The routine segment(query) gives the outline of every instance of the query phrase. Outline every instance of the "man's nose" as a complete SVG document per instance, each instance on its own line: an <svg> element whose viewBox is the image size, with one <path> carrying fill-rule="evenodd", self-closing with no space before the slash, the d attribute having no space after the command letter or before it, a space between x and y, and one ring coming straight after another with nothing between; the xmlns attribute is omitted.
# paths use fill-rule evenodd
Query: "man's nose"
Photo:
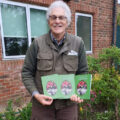
<svg viewBox="0 0 120 120"><path fill-rule="evenodd" d="M58 23L60 22L60 21L59 17L58 17L54 20Z"/></svg>

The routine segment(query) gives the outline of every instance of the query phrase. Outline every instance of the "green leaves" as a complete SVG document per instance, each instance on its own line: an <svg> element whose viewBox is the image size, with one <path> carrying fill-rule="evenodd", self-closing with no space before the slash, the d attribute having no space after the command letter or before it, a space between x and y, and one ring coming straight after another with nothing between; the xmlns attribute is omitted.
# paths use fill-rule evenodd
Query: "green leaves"
<svg viewBox="0 0 120 120"><path fill-rule="evenodd" d="M117 16L117 24L120 25L120 12Z"/></svg>
<svg viewBox="0 0 120 120"><path fill-rule="evenodd" d="M104 48L98 56L97 58L89 56L87 58L88 60L89 72L93 74L103 72L104 70L104 69L108 68L112 69L113 66L115 66L117 72L118 71L120 70L120 49L114 46L109 47L111 48Z"/></svg>
<svg viewBox="0 0 120 120"><path fill-rule="evenodd" d="M114 119L115 119L119 117L118 112L115 110L118 110L118 108L120 113L120 105L119 107L118 105L120 102L120 48L114 47L116 46L110 46L112 47L102 49L102 50L98 56L98 57L94 58L96 57L89 56L87 57L88 59L89 72L93 75L92 86L92 90L95 94L96 92L96 97L95 97L93 102L92 98L92 94L91 96L91 100L86 102L91 103L91 111L87 111L87 113L93 111L95 112L95 116L92 118L95 118L95 120L113 120L113 117L110 115L114 115ZM105 113L106 109L109 112ZM90 114L91 118L94 115ZM116 104L117 102L118 104ZM111 111L113 112L110 112Z"/></svg>
<svg viewBox="0 0 120 120"><path fill-rule="evenodd" d="M9 100L8 105L5 112L6 113L0 114L0 120L30 120L31 112L32 104L30 103L28 103L26 107L25 107L20 110L19 108L19 112L16 112L13 108L13 104L11 100L10 102Z"/></svg>
<svg viewBox="0 0 120 120"><path fill-rule="evenodd" d="M101 68L101 66L99 62L99 59L89 56L88 55L87 60L88 60L89 72L93 74L100 72Z"/></svg>
<svg viewBox="0 0 120 120"><path fill-rule="evenodd" d="M15 114L15 110L14 112L12 105L12 101L10 101L9 100L8 105L6 109L6 110L5 114L4 112L5 120L16 120Z"/></svg>
<svg viewBox="0 0 120 120"><path fill-rule="evenodd" d="M19 114L18 118L20 118L17 120L30 120L31 112L32 104L30 102L28 105L21 110L19 110Z"/></svg>
<svg viewBox="0 0 120 120"><path fill-rule="evenodd" d="M116 64L119 64L120 66L120 49L114 46L109 47L111 48L106 48L101 51L103 52L99 54L99 58L98 58L100 61L101 64L103 62L110 63L110 66L112 66Z"/></svg>

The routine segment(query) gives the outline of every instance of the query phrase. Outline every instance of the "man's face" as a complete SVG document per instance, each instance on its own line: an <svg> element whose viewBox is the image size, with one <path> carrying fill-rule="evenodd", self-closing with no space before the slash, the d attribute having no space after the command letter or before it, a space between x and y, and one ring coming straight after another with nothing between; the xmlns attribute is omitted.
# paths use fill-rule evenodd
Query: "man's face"
<svg viewBox="0 0 120 120"><path fill-rule="evenodd" d="M65 15L64 9L59 7L60 8L53 8L50 16L49 19L48 23L53 35L63 35L64 34L66 29L68 25L66 16Z"/></svg>

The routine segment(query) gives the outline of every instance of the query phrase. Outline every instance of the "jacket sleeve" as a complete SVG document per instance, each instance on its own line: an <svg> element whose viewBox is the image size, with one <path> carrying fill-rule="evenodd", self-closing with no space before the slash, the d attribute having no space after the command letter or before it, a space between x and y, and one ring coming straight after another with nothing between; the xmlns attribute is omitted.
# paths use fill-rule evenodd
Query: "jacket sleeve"
<svg viewBox="0 0 120 120"><path fill-rule="evenodd" d="M36 40L34 40L29 48L28 48L24 62L24 64L22 70L22 80L26 88L29 92L31 95L32 95L34 91L38 91L37 90L35 83L35 79L34 81L36 72L37 60L37 56L38 46Z"/></svg>
<svg viewBox="0 0 120 120"><path fill-rule="evenodd" d="M87 74L88 72L88 66L87 61L85 48L83 40L82 40L80 44L78 56L78 69L76 73L77 74Z"/></svg>

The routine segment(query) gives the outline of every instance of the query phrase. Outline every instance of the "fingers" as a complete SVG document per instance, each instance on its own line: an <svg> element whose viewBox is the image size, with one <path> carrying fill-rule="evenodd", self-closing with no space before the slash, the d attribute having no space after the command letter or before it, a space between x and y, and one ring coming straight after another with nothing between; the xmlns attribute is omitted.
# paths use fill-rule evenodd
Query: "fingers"
<svg viewBox="0 0 120 120"><path fill-rule="evenodd" d="M51 105L53 101L52 97L46 96L42 94L36 94L34 97L43 105ZM79 99L81 98L76 95L72 95L70 99L70 100L78 103L82 103L83 101L83 99Z"/></svg>
<svg viewBox="0 0 120 120"><path fill-rule="evenodd" d="M79 103L83 102L83 99L79 99L81 98L76 95L72 95L70 99L72 101Z"/></svg>
<svg viewBox="0 0 120 120"><path fill-rule="evenodd" d="M41 102L42 105L51 105L53 101L53 100L48 99L50 100L47 99L43 99Z"/></svg>
<svg viewBox="0 0 120 120"><path fill-rule="evenodd" d="M42 100L42 104L45 105L51 105L53 101L53 99L51 97L47 96L44 95Z"/></svg>
<svg viewBox="0 0 120 120"><path fill-rule="evenodd" d="M44 94L36 94L34 97L43 105L51 105L53 101L53 99L51 97L43 95Z"/></svg>

